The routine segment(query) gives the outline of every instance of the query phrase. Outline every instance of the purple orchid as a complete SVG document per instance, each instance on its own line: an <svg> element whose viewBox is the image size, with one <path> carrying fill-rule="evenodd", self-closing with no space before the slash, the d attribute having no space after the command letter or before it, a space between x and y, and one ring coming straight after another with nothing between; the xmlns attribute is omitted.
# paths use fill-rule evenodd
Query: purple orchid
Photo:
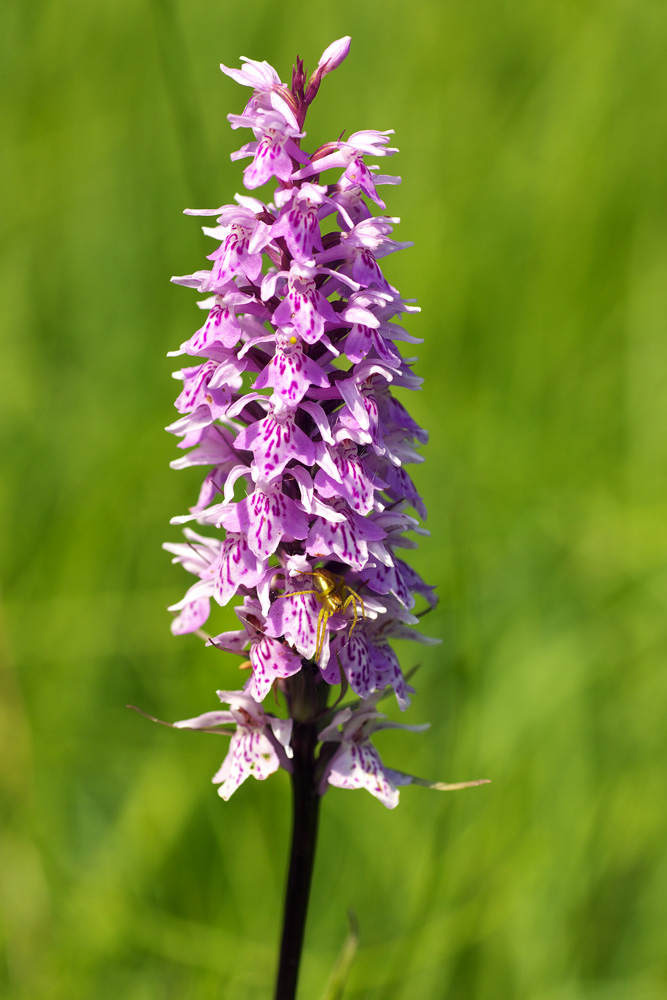
<svg viewBox="0 0 667 1000"><path fill-rule="evenodd" d="M243 690L217 692L226 708L174 723L178 727L229 735L229 749L214 779L225 801L250 775L261 781L282 767L292 775L294 817L276 1000L294 1000L313 867L319 802L329 787L365 788L390 810L398 804L400 787L413 783L444 791L482 782L433 783L385 766L371 740L378 729L425 729L388 721L377 709L381 698L391 694L403 711L413 692L391 644L394 639L434 643L413 628L436 601L434 590L397 553L413 547L427 511L406 466L422 460L417 449L428 437L393 394L395 388L417 390L422 383L397 345L420 343L400 325L404 314L419 311L385 278L379 260L410 245L391 238L397 219L372 212L386 210L376 188L401 182L367 161L395 154L388 131L364 130L328 143L309 153L303 149L305 115L325 76L345 60L351 40L344 36L327 47L309 80L298 58L288 86L268 63L243 58L242 69L220 68L252 93L242 113L228 116L233 129L249 128L255 137L232 155L232 160L249 159L242 176L247 193L216 209L187 209L187 214L215 218L203 231L216 241L209 268L171 279L206 296L198 305L208 313L202 326L173 353L191 362L174 376L184 383L175 404L179 416L167 429L181 438L174 468L201 466L207 470L195 504L171 523L196 522L219 533L205 536L185 526L185 541L164 546L196 580L172 608L174 634L198 633L211 647L242 656L249 674ZM211 636L202 631L214 608L234 602L240 628ZM274 192L259 197L269 181Z"/></svg>
<svg viewBox="0 0 667 1000"><path fill-rule="evenodd" d="M246 656L251 672L243 691L220 693L231 709L176 724L188 728L237 725L226 761L216 778L226 799L248 774L263 778L280 766L291 770L290 724L305 712L295 693L299 684L315 689L318 712L309 716L321 746L319 787L364 787L393 809L403 780L383 766L370 741L373 731L386 726L376 708L379 697L392 689L402 710L409 704L410 689L391 644L392 638L426 640L413 630L418 604L427 610L435 604L434 592L396 552L415 545L405 533L424 533L418 524L426 509L405 465L422 460L415 448L428 437L391 393L394 386L416 389L421 384L396 344L418 342L397 321L418 307L403 299L382 273L380 258L410 245L391 238L397 219L372 213L368 203L386 209L376 187L401 182L366 160L394 155L389 131L363 130L307 153L303 148L305 115L325 76L346 58L351 40L344 37L327 48L308 83L299 59L289 87L267 63L244 59L242 69L221 68L227 75L253 91L243 113L228 116L233 128L250 128L254 136L231 159L252 158L242 177L250 192L219 208L188 210L188 214L215 217L215 225L203 231L217 241L211 268L171 280L204 293L205 324L173 354L193 356L197 362L175 374L184 384L175 404L180 416L169 428L188 451L172 467L204 466L208 469L196 504L173 522L194 521L224 532L213 538L185 528L185 542L165 546L197 580L178 604L172 630L180 634L202 630L214 603L223 606L235 599L242 629L209 639L210 645ZM360 701L335 713L326 707L331 687L349 688ZM285 695L288 719L264 711L261 704L272 689ZM276 185L271 200L261 200L260 191L268 181ZM322 223L333 216L339 228L322 234Z"/></svg>

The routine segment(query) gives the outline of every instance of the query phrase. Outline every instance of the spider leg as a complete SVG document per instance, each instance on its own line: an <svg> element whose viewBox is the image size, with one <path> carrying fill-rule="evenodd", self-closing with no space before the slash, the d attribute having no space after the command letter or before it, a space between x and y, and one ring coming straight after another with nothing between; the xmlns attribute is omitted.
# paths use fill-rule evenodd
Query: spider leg
<svg viewBox="0 0 667 1000"><path fill-rule="evenodd" d="M318 616L316 639L316 645L315 660L318 661L323 650L324 643L326 632L326 625L330 616L327 608L323 606Z"/></svg>
<svg viewBox="0 0 667 1000"><path fill-rule="evenodd" d="M278 599L297 596L306 595L312 595L319 596L319 592L313 589L307 590L292 592L286 592L278 596L277 600Z"/></svg>
<svg viewBox="0 0 667 1000"><path fill-rule="evenodd" d="M343 606L343 611L347 611L348 606L352 603L353 613L353 620L348 635L348 640L352 633L352 632L356 625L358 620L357 606L354 594L351 591Z"/></svg>
<svg viewBox="0 0 667 1000"><path fill-rule="evenodd" d="M360 603L362 615L365 620L366 617L365 612L365 608L364 604L363 599L356 591L349 587L346 587L351 595L354 595L354 598ZM355 608L356 610L356 603ZM356 625L356 618L355 623Z"/></svg>

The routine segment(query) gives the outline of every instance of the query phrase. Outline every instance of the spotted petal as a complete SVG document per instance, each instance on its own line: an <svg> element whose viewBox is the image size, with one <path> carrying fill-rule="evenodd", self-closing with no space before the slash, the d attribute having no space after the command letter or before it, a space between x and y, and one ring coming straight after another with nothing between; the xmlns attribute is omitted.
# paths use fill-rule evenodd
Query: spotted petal
<svg viewBox="0 0 667 1000"><path fill-rule="evenodd" d="M214 594L216 601L223 606L228 603L236 593L240 586L251 588L257 585L263 574L265 567L265 562L258 558L250 549L247 538L241 534L229 533L222 544L221 553L216 573Z"/></svg>
<svg viewBox="0 0 667 1000"><path fill-rule="evenodd" d="M335 510L345 515L346 521L341 524L334 524L320 517L315 520L306 539L306 551L315 558L329 558L334 557L344 564L360 571L368 560L368 541L379 541L385 537L385 532L372 521L359 515L348 507L344 500L332 500L332 505Z"/></svg>
<svg viewBox="0 0 667 1000"><path fill-rule="evenodd" d="M241 533L247 540L250 549L258 559L265 560L272 555L283 538L290 540L304 539L308 533L308 518L295 501L289 498L277 487L258 487L252 494L229 508L228 513L221 517L221 522L228 531Z"/></svg>
<svg viewBox="0 0 667 1000"><path fill-rule="evenodd" d="M328 783L337 787L352 789L364 788L368 791L388 808L393 809L398 805L399 792L387 775L377 751L370 743L356 744L352 743L342 745L333 758L328 776Z"/></svg>
<svg viewBox="0 0 667 1000"><path fill-rule="evenodd" d="M315 444L309 438L295 423L295 415L292 410L281 413L275 412L243 429L237 436L235 443L236 449L251 450L254 456L254 466L258 475L267 482L281 475L288 462L292 459L296 459L309 466L314 463L317 451Z"/></svg>
<svg viewBox="0 0 667 1000"><path fill-rule="evenodd" d="M327 388L329 381L321 366L307 356L296 337L277 336L276 341L276 350L273 358L261 372L255 382L255 389L262 389L270 385L288 406L294 407L302 400L312 385Z"/></svg>
<svg viewBox="0 0 667 1000"><path fill-rule="evenodd" d="M295 653L284 643L264 635L258 642L251 644L250 657L253 669L252 676L244 689L257 701L261 702L271 690L274 680L291 676L299 671L302 665L301 657Z"/></svg>

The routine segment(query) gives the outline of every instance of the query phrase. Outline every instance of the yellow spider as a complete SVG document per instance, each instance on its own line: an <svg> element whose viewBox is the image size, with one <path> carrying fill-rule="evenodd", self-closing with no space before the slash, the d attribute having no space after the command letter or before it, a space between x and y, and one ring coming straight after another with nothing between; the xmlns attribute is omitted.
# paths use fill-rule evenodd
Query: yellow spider
<svg viewBox="0 0 667 1000"><path fill-rule="evenodd" d="M286 593L280 596L291 597L302 595L314 595L321 605L317 623L315 661L319 660L323 647L329 618L338 612L345 613L351 604L353 611L353 619L350 629L350 636L357 623L359 615L357 609L357 603L361 608L361 615L365 619L365 609L363 600L359 594L347 585L343 577L335 574L325 569L317 569L310 572L305 572L300 575L312 575L314 585L312 589Z"/></svg>

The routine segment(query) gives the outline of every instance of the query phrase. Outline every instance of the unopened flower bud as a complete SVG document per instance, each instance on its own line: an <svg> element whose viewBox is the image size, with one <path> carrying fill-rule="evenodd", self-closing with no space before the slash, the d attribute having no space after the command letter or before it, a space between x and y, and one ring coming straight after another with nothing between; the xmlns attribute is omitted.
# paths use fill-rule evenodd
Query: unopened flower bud
<svg viewBox="0 0 667 1000"><path fill-rule="evenodd" d="M312 102L319 88L321 81L325 75L338 67L346 57L350 48L351 40L351 36L345 36L330 44L323 53L319 61L318 65L309 82L308 89L306 93L306 104Z"/></svg>

